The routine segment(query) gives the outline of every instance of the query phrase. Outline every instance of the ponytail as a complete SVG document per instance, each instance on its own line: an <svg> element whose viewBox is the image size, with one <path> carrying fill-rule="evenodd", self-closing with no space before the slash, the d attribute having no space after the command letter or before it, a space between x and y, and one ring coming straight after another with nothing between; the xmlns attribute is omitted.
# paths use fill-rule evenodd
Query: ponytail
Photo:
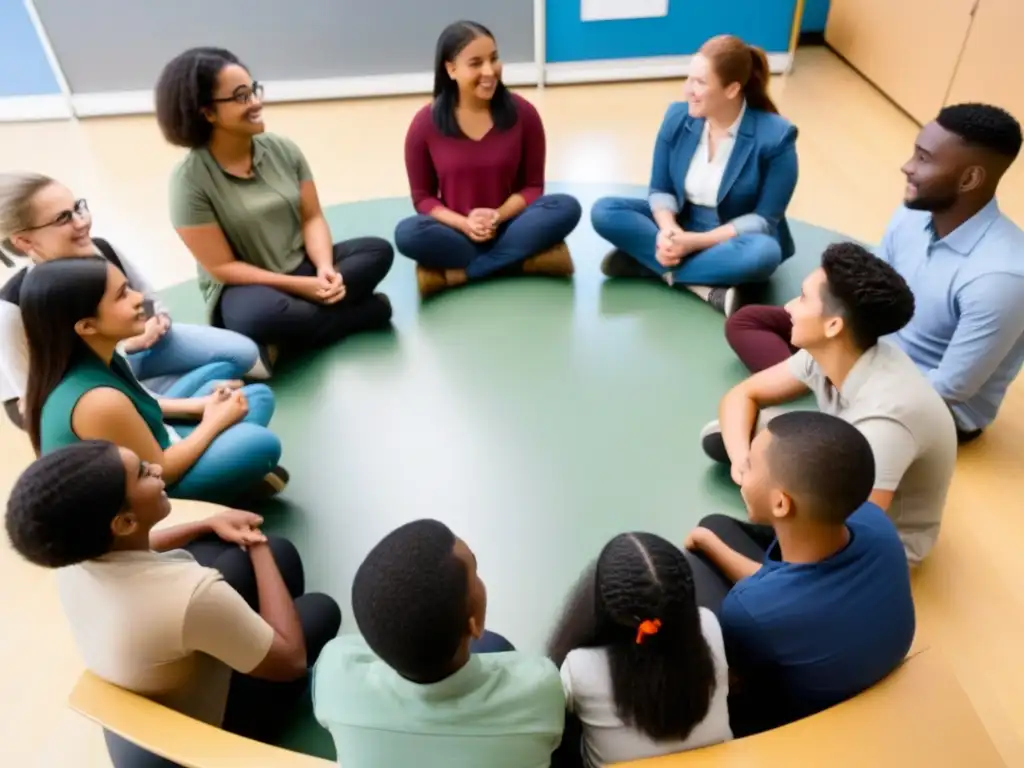
<svg viewBox="0 0 1024 768"><path fill-rule="evenodd" d="M779 111L769 94L768 89L770 74L766 53L758 46L748 46L749 53L751 58L751 69L749 78L743 88L744 97L751 108L759 110L778 114Z"/></svg>

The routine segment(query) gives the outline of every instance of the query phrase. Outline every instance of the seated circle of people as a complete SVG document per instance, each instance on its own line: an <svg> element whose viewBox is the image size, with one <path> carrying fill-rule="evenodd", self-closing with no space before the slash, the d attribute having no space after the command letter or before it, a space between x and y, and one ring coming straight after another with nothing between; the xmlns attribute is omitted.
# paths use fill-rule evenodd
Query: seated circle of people
<svg viewBox="0 0 1024 768"><path fill-rule="evenodd" d="M575 268L564 241L580 221L581 205L568 194L545 194L546 136L537 109L523 97L511 93L502 82L502 64L493 34L477 22L461 21L447 26L437 41L433 101L415 114L405 140L405 161L416 215L399 222L394 234L397 251L415 261L419 290L423 297L473 281L498 275L533 274L568 278Z"/></svg>
<svg viewBox="0 0 1024 768"><path fill-rule="evenodd" d="M608 277L656 278L676 287L686 288L728 316L738 307L743 297L739 287L768 280L784 260L794 255L795 247L785 215L798 179L797 128L780 115L768 93L769 69L765 52L733 36L723 35L708 40L693 58L686 84L686 100L669 106L655 142L648 199L606 197L595 202L591 214L594 230L615 247L600 265Z"/></svg>
<svg viewBox="0 0 1024 768"><path fill-rule="evenodd" d="M1019 122L1000 107L971 103L946 106L917 136L912 157L901 168L907 179L904 206L893 215L877 254L904 277L914 292L917 309L912 319L890 339L905 351L952 410L961 444L975 439L994 421L1007 390L1024 363L1024 232L1000 211L996 196L999 182L1022 149L1022 131ZM793 322L782 308L749 305L727 320L726 337L742 362L753 372L769 368L797 351L791 337Z"/></svg>
<svg viewBox="0 0 1024 768"><path fill-rule="evenodd" d="M349 768L414 765L418 768L446 768L457 765L496 768L544 768L561 742L565 716L564 698L558 670L549 659L516 651L507 640L486 630L487 591L479 576L475 554L442 522L418 519L395 529L374 546L355 574L351 593L353 614L362 635L343 635L327 644L313 673L314 716L333 736L340 765Z"/></svg>
<svg viewBox="0 0 1024 768"><path fill-rule="evenodd" d="M172 173L170 185L170 216L174 228L197 262L200 286L211 322L247 336L265 348L268 360L275 363L279 354L292 355L324 346L360 331L388 327L391 317L390 301L376 289L391 268L393 247L383 238L363 237L333 242L309 164L297 144L282 136L266 133L262 115L263 88L233 53L219 48L196 48L183 52L164 67L156 87L156 117L167 142L190 150Z"/></svg>
<svg viewBox="0 0 1024 768"><path fill-rule="evenodd" d="M76 198L68 188L48 176L35 173L0 173L0 239L5 252L29 258L29 264L12 275L0 289L0 398L10 419L19 427L23 426L25 389L28 377L28 350L20 310L20 288L25 277L36 263L69 256L101 255L125 273L131 287L143 294L147 318L144 332L122 343L121 349L135 376L152 392L171 398L191 397L213 381L266 378L268 373L260 360L257 345L241 335L223 329L173 322L166 307L139 269L106 240L91 237L92 217L86 199Z"/></svg>
<svg viewBox="0 0 1024 768"><path fill-rule="evenodd" d="M159 465L146 463L129 450L103 441L84 440L58 449L34 461L17 480L9 498L5 522L12 548L33 564L56 570L60 597L76 646L89 670L101 678L203 722L249 738L273 743L307 700L309 672L324 645L340 631L341 613L335 601L323 594L305 593L303 567L298 553L288 540L262 534L259 515L228 509L201 521L154 529L171 511ZM104 733L114 768L173 765L108 731Z"/></svg>
<svg viewBox="0 0 1024 768"><path fill-rule="evenodd" d="M729 676L721 628L714 612L697 604L692 570L686 555L679 547L654 534L641 532L616 535L606 546L572 591L549 643L549 656L560 667L568 718L562 750L573 750L565 757L580 756L583 768L591 768L685 751L732 739L728 709Z"/></svg>
<svg viewBox="0 0 1024 768"><path fill-rule="evenodd" d="M870 500L890 515L904 544L908 561L915 566L928 555L938 537L943 511L956 460L957 442L955 425L949 409L906 353L884 338L903 328L915 312L915 299L905 280L891 266L855 243L835 243L825 249L820 266L804 279L800 295L784 307L792 323L791 340L799 352L739 383L722 398L717 421L706 426L701 434L703 449L712 459L730 464L733 481L741 485L755 433L779 413L774 407L813 393L819 410L846 419L863 433L874 452L876 474Z"/></svg>
<svg viewBox="0 0 1024 768"><path fill-rule="evenodd" d="M161 466L171 496L226 503L264 499L283 490L290 477L278 463L282 450L280 439L266 427L274 411L274 396L264 383L237 388L240 382L210 383L189 398L155 398L139 384L117 346L143 333L147 324L142 295L130 287L124 273L99 255L54 259L35 266L24 279L20 292L21 311L29 350L29 373L25 402L26 428L37 455L83 440L100 439L131 450L147 462Z"/></svg>
<svg viewBox="0 0 1024 768"><path fill-rule="evenodd" d="M684 542L692 561L698 601L718 614L730 671L729 708L732 731L737 738L780 726L841 703L879 682L900 665L911 647L916 623L908 568L898 531L883 511L868 500L874 486L875 456L868 439L855 426L838 417L814 411L796 411L777 416L753 439L740 485L750 524L722 515L708 516Z"/></svg>

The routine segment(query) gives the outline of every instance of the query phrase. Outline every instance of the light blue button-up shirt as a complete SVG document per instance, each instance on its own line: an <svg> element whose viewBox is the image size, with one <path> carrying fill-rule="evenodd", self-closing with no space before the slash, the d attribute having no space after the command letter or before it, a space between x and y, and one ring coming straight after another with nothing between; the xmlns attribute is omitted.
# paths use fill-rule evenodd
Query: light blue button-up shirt
<svg viewBox="0 0 1024 768"><path fill-rule="evenodd" d="M911 322L893 337L951 406L959 428L966 430L983 429L993 421L1007 390L1024 363L1024 232L1001 213L994 198L978 213L942 239L936 239L930 213L902 208L893 217L878 253L906 279L915 295L916 310Z"/></svg>

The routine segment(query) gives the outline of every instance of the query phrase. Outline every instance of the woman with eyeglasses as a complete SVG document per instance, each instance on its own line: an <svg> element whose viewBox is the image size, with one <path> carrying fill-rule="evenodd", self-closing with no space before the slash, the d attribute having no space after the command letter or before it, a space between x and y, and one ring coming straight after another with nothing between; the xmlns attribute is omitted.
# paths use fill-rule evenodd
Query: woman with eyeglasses
<svg viewBox="0 0 1024 768"><path fill-rule="evenodd" d="M48 176L35 173L0 174L0 237L3 249L15 256L27 256L30 264L8 280L0 290L0 399L13 423L22 426L22 406L28 375L28 355L20 308L20 290L27 273L37 264L57 258L98 254L124 272L133 288L142 294L147 315L144 332L123 342L121 350L134 374L150 391L162 397L181 398L202 394L214 381L234 381L244 377L260 379L269 375L260 359L257 346L247 337L223 329L172 322L167 310L137 267L104 239L91 237L92 217L85 199L77 199L68 188Z"/></svg>
<svg viewBox="0 0 1024 768"><path fill-rule="evenodd" d="M357 332L389 325L392 307L386 295L375 291L393 263L393 248L384 238L362 237L334 243L319 200L314 177L301 150L288 138L265 132L261 101L263 89L234 54L219 48L196 48L183 52L166 65L156 86L157 120L168 143L191 150L173 172L170 187L170 210L173 226L199 265L199 282L212 323L242 333L270 350L270 359L329 344Z"/></svg>

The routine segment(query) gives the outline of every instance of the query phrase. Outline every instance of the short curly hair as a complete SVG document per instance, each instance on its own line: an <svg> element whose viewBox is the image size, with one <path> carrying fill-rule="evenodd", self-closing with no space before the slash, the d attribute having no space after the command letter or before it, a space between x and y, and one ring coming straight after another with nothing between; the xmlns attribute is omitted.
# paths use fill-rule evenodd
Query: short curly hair
<svg viewBox="0 0 1024 768"><path fill-rule="evenodd" d="M435 520L423 519L402 525L387 535L372 549L355 574L351 595L354 616L365 641L378 657L404 677L419 683L433 683L447 676L468 630L469 607L469 575L465 563L455 554L456 536L446 525Z"/></svg>
<svg viewBox="0 0 1024 768"><path fill-rule="evenodd" d="M12 548L28 561L47 568L61 568L97 558L109 552L113 543L112 520L125 508L127 481L124 465L117 446L105 441L81 441L48 453L31 464L17 480L8 500L5 524Z"/></svg>
<svg viewBox="0 0 1024 768"><path fill-rule="evenodd" d="M942 128L957 135L967 144L985 149L1006 159L1012 163L1020 153L1024 139L1020 123L1009 113L1000 107L979 103L964 103L944 107L940 112L936 121Z"/></svg>
<svg viewBox="0 0 1024 768"><path fill-rule="evenodd" d="M181 53L164 66L157 83L155 93L157 122L165 139L173 145L193 149L204 146L209 142L214 128L202 111L213 106L213 96L219 73L229 65L245 66L234 54L227 50L213 47L196 47Z"/></svg>
<svg viewBox="0 0 1024 768"><path fill-rule="evenodd" d="M826 277L826 285L821 292L826 311L842 316L854 341L860 349L866 350L874 346L881 337L897 332L909 322L915 311L914 295L904 278L891 266L860 245L852 242L841 242L828 246L822 256L821 265Z"/></svg>

